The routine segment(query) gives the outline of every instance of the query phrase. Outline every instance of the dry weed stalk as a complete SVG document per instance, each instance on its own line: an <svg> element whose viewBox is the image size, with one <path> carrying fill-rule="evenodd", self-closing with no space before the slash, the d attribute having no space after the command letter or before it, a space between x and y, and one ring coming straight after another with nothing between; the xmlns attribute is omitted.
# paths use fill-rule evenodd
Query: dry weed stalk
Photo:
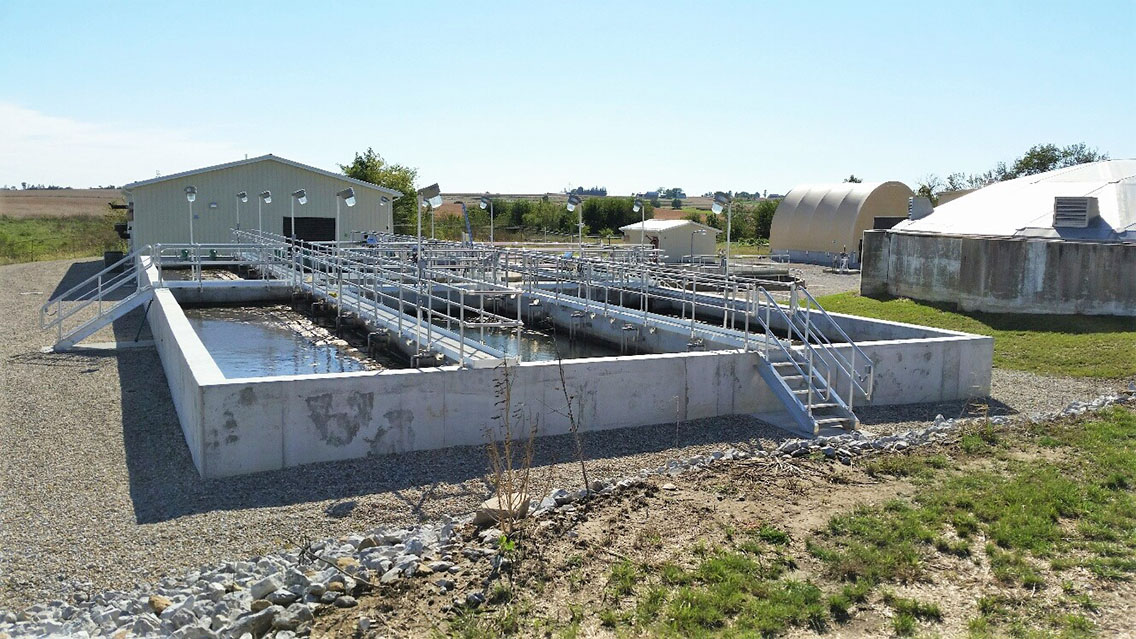
<svg viewBox="0 0 1136 639"><path fill-rule="evenodd" d="M589 482L583 453L582 442L579 431L579 423L572 409L572 403L573 397L569 393L567 387L563 361L558 350L557 355L558 368L561 384L561 389L565 399L567 414L570 424L570 431L574 439L576 456L581 468L582 475L585 493L590 494L591 490Z"/></svg>
<svg viewBox="0 0 1136 639"><path fill-rule="evenodd" d="M533 448L536 431L535 422L530 425L519 460L515 446L514 431L515 425L524 425L523 404L514 408L511 395L512 379L507 359L498 367L502 374L495 384L496 406L500 406L500 413L492 419L501 421L499 427L487 429L487 443L486 448L492 474L492 479L500 514L499 523L506 536L512 536L518 529L529 499L530 481L533 458Z"/></svg>

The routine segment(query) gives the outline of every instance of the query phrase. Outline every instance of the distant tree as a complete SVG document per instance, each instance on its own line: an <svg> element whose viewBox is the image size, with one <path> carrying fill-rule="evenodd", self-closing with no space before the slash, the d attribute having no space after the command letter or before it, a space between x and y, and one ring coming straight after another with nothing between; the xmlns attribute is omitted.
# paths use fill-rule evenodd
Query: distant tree
<svg viewBox="0 0 1136 639"><path fill-rule="evenodd" d="M594 186L590 188L586 188L579 186L570 192L579 195L602 196L607 196L607 191L606 187Z"/></svg>
<svg viewBox="0 0 1136 639"><path fill-rule="evenodd" d="M681 209L683 204L681 199L675 197L671 202L671 208L675 210Z"/></svg>
<svg viewBox="0 0 1136 639"><path fill-rule="evenodd" d="M848 183L862 183L862 179L852 174L847 178L842 181Z"/></svg>
<svg viewBox="0 0 1136 639"><path fill-rule="evenodd" d="M765 199L758 202L755 206L754 216L755 232L755 237L759 239L768 239L770 235L771 224L779 202L778 200Z"/></svg>
<svg viewBox="0 0 1136 639"><path fill-rule="evenodd" d="M1085 163L1100 161L1109 159L1108 154L1089 147L1083 142L1060 147L1053 144L1039 144L1032 147L1022 156L1016 159L1011 163L999 162L991 169L981 173L965 174L960 172L949 175L945 185L946 190L957 190L961 188L980 188L998 182L1036 174Z"/></svg>
<svg viewBox="0 0 1136 639"><path fill-rule="evenodd" d="M945 189L948 191L955 191L962 190L967 188L968 180L966 174L959 172L958 172L947 175Z"/></svg>
<svg viewBox="0 0 1136 639"><path fill-rule="evenodd" d="M938 202L938 193L942 192L944 184L942 180L935 174L928 174L917 183L916 196L925 197L929 199L934 207Z"/></svg>
<svg viewBox="0 0 1136 639"><path fill-rule="evenodd" d="M1058 148L1055 144L1045 144L1033 146L1021 157L1016 160L1009 171L1009 179L1046 172L1079 164L1099 161L1108 159L1108 155L1099 152L1095 149L1089 149L1083 142Z"/></svg>
<svg viewBox="0 0 1136 639"><path fill-rule="evenodd" d="M338 166L349 177L402 192L405 196L396 200L393 207L393 221L396 226L410 224L416 217L416 188L417 170L403 165L389 163L370 147L362 154L356 153L352 163Z"/></svg>
<svg viewBox="0 0 1136 639"><path fill-rule="evenodd" d="M21 189L27 190L27 182L21 182Z"/></svg>

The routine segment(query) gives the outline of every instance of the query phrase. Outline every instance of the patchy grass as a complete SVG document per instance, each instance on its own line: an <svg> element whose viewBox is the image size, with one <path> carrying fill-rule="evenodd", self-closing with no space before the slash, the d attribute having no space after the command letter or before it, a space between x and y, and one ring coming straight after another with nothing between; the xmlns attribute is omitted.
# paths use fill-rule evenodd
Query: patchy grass
<svg viewBox="0 0 1136 639"><path fill-rule="evenodd" d="M932 475L934 481L907 500L897 500L831 518L827 527L808 541L808 549L824 566L829 576L860 584L904 583L928 577L928 561L935 552L962 558L971 556L970 539L980 536L988 540L984 554L994 576L1002 586L1036 591L1046 586L1047 576L1080 566L1104 580L1127 581L1136 576L1136 500L1130 487L1136 482L1136 413L1117 408L1088 421L1037 425L1025 436L1002 435L1000 444L1028 451L1045 437L1045 447L1061 447L1066 454L1054 461L1039 457L1028 462L1000 458L996 469L961 472L943 470ZM971 636L995 636L994 628L1009 628L1014 635L1031 636L1031 612L1007 606L1004 599L979 600L980 616L970 622ZM912 602L885 595L883 600L894 608L893 632L905 636L915 633L918 621L941 617L936 609L916 607ZM1091 634L1092 626L1079 614L1065 614L1047 618L1047 629L1067 637ZM884 464L888 474L913 474L928 470L910 457ZM990 454L989 437L980 432L973 435L982 445L971 454ZM1093 604L1087 597L1066 596L1066 602L1089 610ZM830 608L838 617L849 605L839 597L830 600Z"/></svg>
<svg viewBox="0 0 1136 639"><path fill-rule="evenodd" d="M765 514L704 524L707 508L690 508L683 539L647 526L633 539L634 560L577 542L555 562L555 574L542 573L539 590L532 579L487 589L487 603L476 610L458 609L448 615L445 636L525 636L706 637L841 636L845 632L903 636L935 636L961 628L971 637L1092 637L1103 633L1093 622L1114 613L1136 572L1136 412L1116 407L1089 417L999 429L976 423L964 435L973 438L974 448L941 446L931 453L883 456L864 462L864 470L883 485L903 477L902 497L862 502L803 530ZM712 500L725 477L706 477L701 488ZM951 582L959 596L942 596L936 582ZM966 608L965 596L975 597L969 618L949 618ZM741 483L737 495L748 497L751 488ZM610 538L592 538L606 548ZM541 572L547 564L529 566Z"/></svg>
<svg viewBox="0 0 1136 639"><path fill-rule="evenodd" d="M113 228L114 223L125 220L124 216L111 214L100 216L27 217L23 218L0 216L0 264L95 256L100 256L105 250L125 250L126 243L118 237Z"/></svg>
<svg viewBox="0 0 1136 639"><path fill-rule="evenodd" d="M1118 378L1136 374L1136 319L1098 316L1018 315L957 312L947 305L922 303L903 298L882 300L863 297L855 293L841 293L817 299L826 310L990 336L994 337L994 365L1001 367L1052 375L1104 378Z"/></svg>
<svg viewBox="0 0 1136 639"><path fill-rule="evenodd" d="M763 241L759 243L748 242L744 244L735 241L731 243L730 250L731 259L735 257L770 255L770 249L767 241ZM717 250L724 253L727 244L723 241L717 244Z"/></svg>
<svg viewBox="0 0 1136 639"><path fill-rule="evenodd" d="M822 590L812 582L783 578L793 561L779 550L789 539L784 533L771 527L762 527L741 542L747 550L730 547L695 549L702 559L691 569L687 570L669 561L639 571L622 561L612 566L609 584L625 584L611 591L635 597L623 614L610 609L600 612L600 625L611 628L629 627L652 636L704 637L735 633L745 636L779 634L791 627L826 628L840 606L827 601ZM842 599L850 602L859 595L853 591ZM766 538L771 540L763 544L757 540Z"/></svg>

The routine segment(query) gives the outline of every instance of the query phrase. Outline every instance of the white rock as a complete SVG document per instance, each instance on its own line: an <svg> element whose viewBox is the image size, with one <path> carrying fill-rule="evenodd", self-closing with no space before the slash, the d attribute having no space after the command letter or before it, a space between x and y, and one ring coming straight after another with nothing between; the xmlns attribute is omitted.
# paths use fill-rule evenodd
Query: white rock
<svg viewBox="0 0 1136 639"><path fill-rule="evenodd" d="M277 575L271 575L251 585L248 590L253 599L262 599L268 594L279 589L284 585Z"/></svg>

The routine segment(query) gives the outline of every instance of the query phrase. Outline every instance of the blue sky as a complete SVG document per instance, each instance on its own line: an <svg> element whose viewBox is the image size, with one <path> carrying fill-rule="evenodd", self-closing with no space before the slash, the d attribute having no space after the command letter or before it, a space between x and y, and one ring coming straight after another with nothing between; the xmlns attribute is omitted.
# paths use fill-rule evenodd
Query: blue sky
<svg viewBox="0 0 1136 639"><path fill-rule="evenodd" d="M788 191L795 183L838 181L852 172L866 180L898 179L911 184L930 173L985 170L1000 160L1011 160L1036 142L1087 143L1116 157L1136 157L1136 85L1130 68L1136 57L1136 1L923 3L731 2L246 2L112 3L3 0L0 14L0 183L117 184L270 152L331 170L369 145L389 160L417 167L423 183L438 181L445 191L539 192L602 184L615 194L677 185L694 194L715 189Z"/></svg>

